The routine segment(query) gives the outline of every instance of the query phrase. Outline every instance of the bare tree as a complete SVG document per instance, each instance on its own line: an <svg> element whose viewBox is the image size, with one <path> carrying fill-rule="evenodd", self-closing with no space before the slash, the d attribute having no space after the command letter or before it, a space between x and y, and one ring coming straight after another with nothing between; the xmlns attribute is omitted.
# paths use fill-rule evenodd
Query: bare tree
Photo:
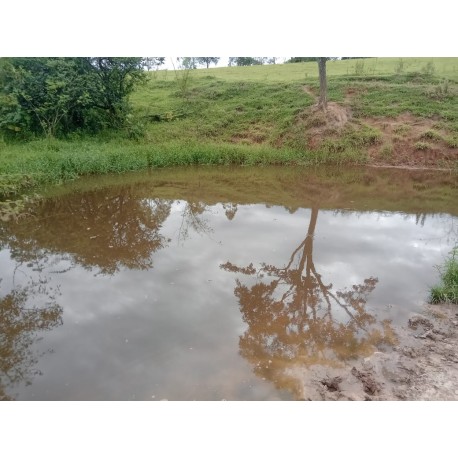
<svg viewBox="0 0 458 458"><path fill-rule="evenodd" d="M206 65L207 70L211 64L217 65L218 62L220 58L218 57L197 57L197 63L201 65Z"/></svg>
<svg viewBox="0 0 458 458"><path fill-rule="evenodd" d="M319 72L320 90L318 105L318 107L324 111L326 111L327 107L327 84L326 69L326 65L327 57L318 57L317 59Z"/></svg>

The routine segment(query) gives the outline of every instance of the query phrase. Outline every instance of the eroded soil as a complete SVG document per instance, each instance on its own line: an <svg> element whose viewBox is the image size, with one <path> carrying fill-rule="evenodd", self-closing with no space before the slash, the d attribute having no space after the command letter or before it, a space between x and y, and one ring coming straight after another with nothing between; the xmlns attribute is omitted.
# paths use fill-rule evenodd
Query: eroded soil
<svg viewBox="0 0 458 458"><path fill-rule="evenodd" d="M412 316L404 326L397 329L399 343L392 351L378 352L358 363L348 362L343 368L325 368L321 366L310 367L300 375L303 381L302 396L305 400L458 400L458 306L451 304L425 306L424 313Z"/></svg>
<svg viewBox="0 0 458 458"><path fill-rule="evenodd" d="M345 128L358 130L364 125L374 128L380 133L380 138L367 148L369 159L369 165L378 166L389 166L409 168L452 168L458 159L458 149L451 133L439 119L417 117L408 112L403 113L395 118L379 117L354 119L351 107L357 91L349 89L342 103L328 102L328 107L325 113L318 109L316 104L299 115L296 122L304 132L304 139L310 149L319 149L325 139L337 139L342 135ZM303 91L317 100L316 94L308 86L304 86Z"/></svg>
<svg viewBox="0 0 458 458"><path fill-rule="evenodd" d="M451 147L447 141L451 134L443 128L437 120L416 117L409 113L405 113L395 118L364 118L365 123L378 129L381 134L380 141L369 148L369 154L372 164L379 165L426 166L424 167L444 166L458 158L458 148Z"/></svg>

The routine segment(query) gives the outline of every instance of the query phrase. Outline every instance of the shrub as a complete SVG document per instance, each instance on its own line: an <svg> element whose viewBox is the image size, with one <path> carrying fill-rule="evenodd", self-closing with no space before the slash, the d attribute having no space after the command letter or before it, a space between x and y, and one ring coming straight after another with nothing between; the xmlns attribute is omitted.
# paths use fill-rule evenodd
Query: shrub
<svg viewBox="0 0 458 458"><path fill-rule="evenodd" d="M0 130L8 137L24 137L24 133L50 137L61 136L80 129L97 132L108 127L119 127L123 125L130 108L126 99L137 84L145 79L141 58L112 58L108 57L90 58L62 58L0 58Z"/></svg>

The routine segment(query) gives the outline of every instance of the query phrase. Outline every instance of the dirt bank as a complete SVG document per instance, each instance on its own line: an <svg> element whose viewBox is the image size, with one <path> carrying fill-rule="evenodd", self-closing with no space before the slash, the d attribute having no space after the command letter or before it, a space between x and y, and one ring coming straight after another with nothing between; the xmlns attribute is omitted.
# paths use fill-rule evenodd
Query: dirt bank
<svg viewBox="0 0 458 458"><path fill-rule="evenodd" d="M355 118L353 114L355 91L349 88L342 103L329 102L326 112L321 111L316 104L300 113L296 121L296 125L301 127L304 134L304 140L310 149L315 150L322 148L323 141L331 139L336 140L345 136L349 132L353 132L357 137L363 126L372 128L379 135L377 140L366 146L368 158L368 165L409 168L434 169L453 169L458 159L458 148L456 136L438 117L432 118L424 118L416 116L407 111L395 117L387 117ZM317 96L310 87L304 86L303 91L317 101Z"/></svg>
<svg viewBox="0 0 458 458"><path fill-rule="evenodd" d="M399 344L389 352L377 352L360 362L348 362L344 367L338 368L311 367L300 376L303 381L303 400L458 400L458 308L455 304L426 305L423 314L412 315L404 326L397 329Z"/></svg>

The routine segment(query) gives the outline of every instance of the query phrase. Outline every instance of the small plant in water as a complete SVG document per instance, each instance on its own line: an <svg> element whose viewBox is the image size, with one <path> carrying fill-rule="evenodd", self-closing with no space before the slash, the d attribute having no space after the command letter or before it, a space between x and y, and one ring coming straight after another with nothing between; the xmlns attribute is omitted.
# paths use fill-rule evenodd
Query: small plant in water
<svg viewBox="0 0 458 458"><path fill-rule="evenodd" d="M458 246L453 249L443 266L438 267L441 277L441 283L431 288L430 293L430 303L437 303L447 302L451 303L458 304Z"/></svg>

